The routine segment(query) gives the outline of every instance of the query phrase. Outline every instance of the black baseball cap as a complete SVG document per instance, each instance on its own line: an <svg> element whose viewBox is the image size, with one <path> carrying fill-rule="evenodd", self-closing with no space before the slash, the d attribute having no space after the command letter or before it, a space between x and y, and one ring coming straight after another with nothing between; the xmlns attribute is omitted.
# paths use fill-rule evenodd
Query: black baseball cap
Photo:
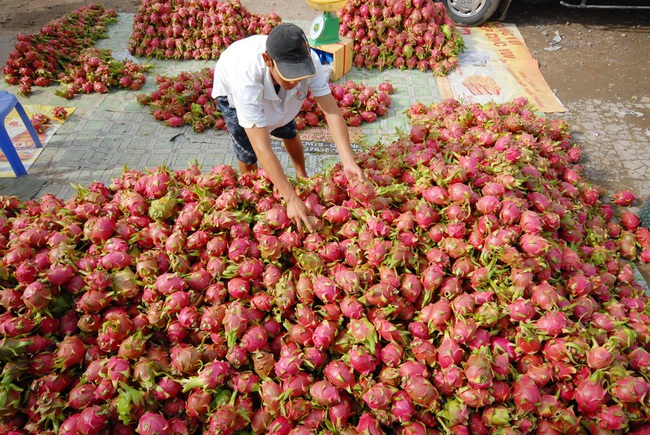
<svg viewBox="0 0 650 435"><path fill-rule="evenodd" d="M273 61L274 60L278 70L283 79L291 81L300 80L314 76L316 72L311 56L311 52L308 41L305 34L301 28L294 24L290 23L279 23L269 34L266 43L266 51Z"/></svg>

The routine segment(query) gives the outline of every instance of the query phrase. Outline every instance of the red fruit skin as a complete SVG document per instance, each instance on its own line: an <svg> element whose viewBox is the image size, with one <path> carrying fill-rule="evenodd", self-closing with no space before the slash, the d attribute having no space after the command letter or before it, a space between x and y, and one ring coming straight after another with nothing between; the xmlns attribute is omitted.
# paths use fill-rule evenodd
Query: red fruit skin
<svg viewBox="0 0 650 435"><path fill-rule="evenodd" d="M178 116L172 116L165 121L166 125L177 128L177 127L181 127L184 123L183 118Z"/></svg>
<svg viewBox="0 0 650 435"><path fill-rule="evenodd" d="M347 120L347 124L352 127L357 127L361 125L363 121L363 119L359 114L355 114L350 116Z"/></svg>
<svg viewBox="0 0 650 435"><path fill-rule="evenodd" d="M380 424L378 420L370 413L365 413L361 415L361 416L356 427L357 432L363 434L376 435L380 435L385 433L382 429Z"/></svg>
<svg viewBox="0 0 650 435"><path fill-rule="evenodd" d="M311 385L310 390L310 394L319 405L324 406L331 406L340 403L341 400L339 388L335 387L325 380L320 380Z"/></svg>
<svg viewBox="0 0 650 435"><path fill-rule="evenodd" d="M425 139L428 134L428 128L422 125L415 124L411 126L410 137L411 141L416 144L423 143Z"/></svg>
<svg viewBox="0 0 650 435"><path fill-rule="evenodd" d="M517 410L522 413L534 412L541 401L541 396L540 391L533 379L525 375L515 382L513 389L513 393Z"/></svg>
<svg viewBox="0 0 650 435"><path fill-rule="evenodd" d="M378 90L381 91L391 94L394 92L394 86L389 82L383 82L378 85Z"/></svg>
<svg viewBox="0 0 650 435"><path fill-rule="evenodd" d="M80 363L83 361L86 351L86 346L78 335L68 335L58 345L56 353L56 358L57 364L64 369L67 369Z"/></svg>
<svg viewBox="0 0 650 435"><path fill-rule="evenodd" d="M622 190L616 192L613 197L613 201L616 205L623 206L630 206L634 202L636 198L634 194L628 190Z"/></svg>
<svg viewBox="0 0 650 435"><path fill-rule="evenodd" d="M90 435L100 433L107 424L108 422L108 413L98 405L93 405L81 411L80 416L77 422L77 433L84 435Z"/></svg>
<svg viewBox="0 0 650 435"><path fill-rule="evenodd" d="M641 223L640 217L631 212L623 212L620 219L622 226L627 230L632 232L636 231L639 227Z"/></svg>
<svg viewBox="0 0 650 435"><path fill-rule="evenodd" d="M375 112L368 110L364 111L363 110L360 114L364 122L370 123L375 122L377 118L377 114Z"/></svg>
<svg viewBox="0 0 650 435"><path fill-rule="evenodd" d="M171 433L168 421L163 415L150 411L146 411L140 418L138 422L137 432L142 435L168 435Z"/></svg>
<svg viewBox="0 0 650 435"><path fill-rule="evenodd" d="M599 411L602 405L603 405L607 402L608 398L607 390L603 387L601 383L588 378L586 378L579 382L576 387L575 399L578 405L578 410L589 415Z"/></svg>
<svg viewBox="0 0 650 435"><path fill-rule="evenodd" d="M627 376L619 380L616 384L611 387L611 393L614 398L624 403L642 403L650 390L650 384L640 377Z"/></svg>

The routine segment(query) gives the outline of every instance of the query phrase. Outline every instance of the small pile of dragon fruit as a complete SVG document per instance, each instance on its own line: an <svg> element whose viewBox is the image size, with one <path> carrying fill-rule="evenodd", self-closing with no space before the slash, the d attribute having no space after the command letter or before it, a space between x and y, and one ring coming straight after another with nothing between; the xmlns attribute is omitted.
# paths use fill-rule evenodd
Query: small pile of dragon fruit
<svg viewBox="0 0 650 435"><path fill-rule="evenodd" d="M340 19L340 35L354 40L353 63L358 68L376 69L382 70L386 68L417 69L424 71L432 70L436 76L444 76L457 65L459 55L464 49L464 42L456 26L447 13L442 2L436 2L432 0L350 0L337 14Z"/></svg>
<svg viewBox="0 0 650 435"><path fill-rule="evenodd" d="M368 180L349 182L339 163L312 177L291 182L319 223L317 232L300 234L288 218L285 206L263 170L242 174L223 164L204 172L196 164L175 172L163 166L146 171L128 169L108 185L95 182L67 200L48 195L34 201L2 196L0 218L0 361L0 432L10 434L317 434L517 434L648 433L650 349L648 296L633 272L641 227L619 216L617 203L604 200L606 192L584 178L578 149L562 121L536 116L521 98L505 104L463 105L453 100L427 106L415 103L408 111L413 126L390 144L380 144L355 155Z"/></svg>
<svg viewBox="0 0 650 435"><path fill-rule="evenodd" d="M213 81L213 70L208 67L195 72L184 71L175 76L169 76L155 75L157 88L149 94L140 94L136 97L138 102L143 105L148 105L152 114L156 120L161 121L171 127L180 127L185 124L191 125L194 131L203 132L206 128L225 129L225 121L216 107L216 102L211 96Z"/></svg>
<svg viewBox="0 0 650 435"><path fill-rule="evenodd" d="M250 13L238 0L227 1L211 0L143 0L133 21L133 31L130 37L129 50L133 55L161 59L208 60L217 58L232 42L254 34L268 34L282 19L274 12L264 15Z"/></svg>
<svg viewBox="0 0 650 435"><path fill-rule="evenodd" d="M99 39L107 37L107 25L117 22L116 11L109 9L105 9L101 4L92 4L87 6L83 6L69 14L51 21L41 28L39 33L33 34L18 34L15 49L11 52L3 69L4 79L7 84L19 86L18 95L27 95L31 93L33 86L47 87L69 68L78 65L79 52L90 47Z"/></svg>
<svg viewBox="0 0 650 435"><path fill-rule="evenodd" d="M42 113L37 113L30 117L30 122L38 134L44 134L49 127L51 123L52 117L59 120L63 120L67 119L68 115L67 111L64 107L58 106L53 108L51 115L51 117L46 114Z"/></svg>
<svg viewBox="0 0 650 435"><path fill-rule="evenodd" d="M156 76L157 89L148 94L139 94L137 100L143 105L148 105L154 118L171 127L181 127L189 124L195 132L200 133L210 128L226 129L225 122L211 95L213 79L213 69L205 68L195 72L182 71L178 76ZM355 126L376 121L378 116L384 116L392 103L391 95L395 88L388 82L382 82L376 87L349 80L343 83L329 84L333 95L348 125ZM324 114L317 104L313 95L309 92L296 119L298 130L322 125L324 121Z"/></svg>
<svg viewBox="0 0 650 435"><path fill-rule="evenodd" d="M356 127L364 123L371 123L376 121L378 117L385 116L392 103L391 95L395 90L392 84L386 81L381 83L376 87L363 85L363 83L349 80L342 83L330 83L331 92L339 107L348 126ZM308 96L304 101L296 120L298 129L323 125L324 115L318 106L312 94L308 92Z"/></svg>
<svg viewBox="0 0 650 435"><path fill-rule="evenodd" d="M151 66L139 64L130 60L119 61L113 58L111 50L91 47L81 51L74 65L69 65L63 73L59 75L59 81L63 86L56 90L55 94L67 99L72 99L77 94L100 93L104 94L113 89L121 88L134 91L140 89L146 81L146 73Z"/></svg>

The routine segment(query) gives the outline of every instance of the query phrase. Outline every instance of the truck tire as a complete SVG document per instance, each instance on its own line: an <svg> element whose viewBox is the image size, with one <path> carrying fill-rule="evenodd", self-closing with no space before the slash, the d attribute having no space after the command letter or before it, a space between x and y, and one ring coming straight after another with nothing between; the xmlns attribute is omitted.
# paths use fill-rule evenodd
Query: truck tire
<svg viewBox="0 0 650 435"><path fill-rule="evenodd" d="M452 20L459 25L472 26L477 26L489 20L499 6L499 0L442 0L445 7Z"/></svg>

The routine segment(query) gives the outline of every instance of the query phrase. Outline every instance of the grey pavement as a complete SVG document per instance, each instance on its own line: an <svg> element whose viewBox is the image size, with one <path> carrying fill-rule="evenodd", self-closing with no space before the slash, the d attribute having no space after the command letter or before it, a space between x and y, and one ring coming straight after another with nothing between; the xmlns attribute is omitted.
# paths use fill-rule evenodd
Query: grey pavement
<svg viewBox="0 0 650 435"><path fill-rule="evenodd" d="M631 101L616 103L593 99L585 99L566 106L569 111L559 116L567 121L574 140L582 150L583 159L581 163L585 166L587 176L591 181L612 191L629 187L636 195L639 200L634 204L638 206L650 197L650 130L647 126L647 119L650 115L650 95L642 95Z"/></svg>
<svg viewBox="0 0 650 435"><path fill-rule="evenodd" d="M54 87L36 88L28 98L19 98L23 104L39 104L76 107L75 111L57 131L24 177L0 179L0 195L15 195L25 199L38 198L47 193L66 199L76 194L73 184L87 185L96 180L108 184L126 168L144 170L163 165L175 170L185 168L196 160L206 172L219 163L237 165L228 134L223 131L211 130L196 134L189 126L173 129L155 120L147 108L136 101L137 95L153 91L156 86L154 78L156 74L174 76L183 71L195 71L212 66L212 62L140 60L154 65L144 87L138 91L113 91L108 94L79 95L69 101L54 95ZM613 188L630 187L641 199L650 196L650 179L648 172L650 157L650 132L635 124L636 117L650 113L650 96L640 96L633 104L615 104L586 99L568 107L568 112L556 115L567 120L575 141L582 148L587 174L590 179ZM392 83L396 89L388 115L371 124L364 124L363 131L367 144L388 143L396 137L396 129L408 126L404 112L415 100L427 104L441 100L432 74L415 71L386 70L382 72L353 69L340 80L352 80L375 86L384 81ZM120 14L118 23L109 28L109 38L98 43L99 47L112 49L115 57L128 56L127 47L133 14ZM305 147L309 174L319 172L338 158L334 146L307 142ZM276 144L276 151L288 174L294 174L288 155ZM0 87L15 93L15 89L2 83Z"/></svg>

